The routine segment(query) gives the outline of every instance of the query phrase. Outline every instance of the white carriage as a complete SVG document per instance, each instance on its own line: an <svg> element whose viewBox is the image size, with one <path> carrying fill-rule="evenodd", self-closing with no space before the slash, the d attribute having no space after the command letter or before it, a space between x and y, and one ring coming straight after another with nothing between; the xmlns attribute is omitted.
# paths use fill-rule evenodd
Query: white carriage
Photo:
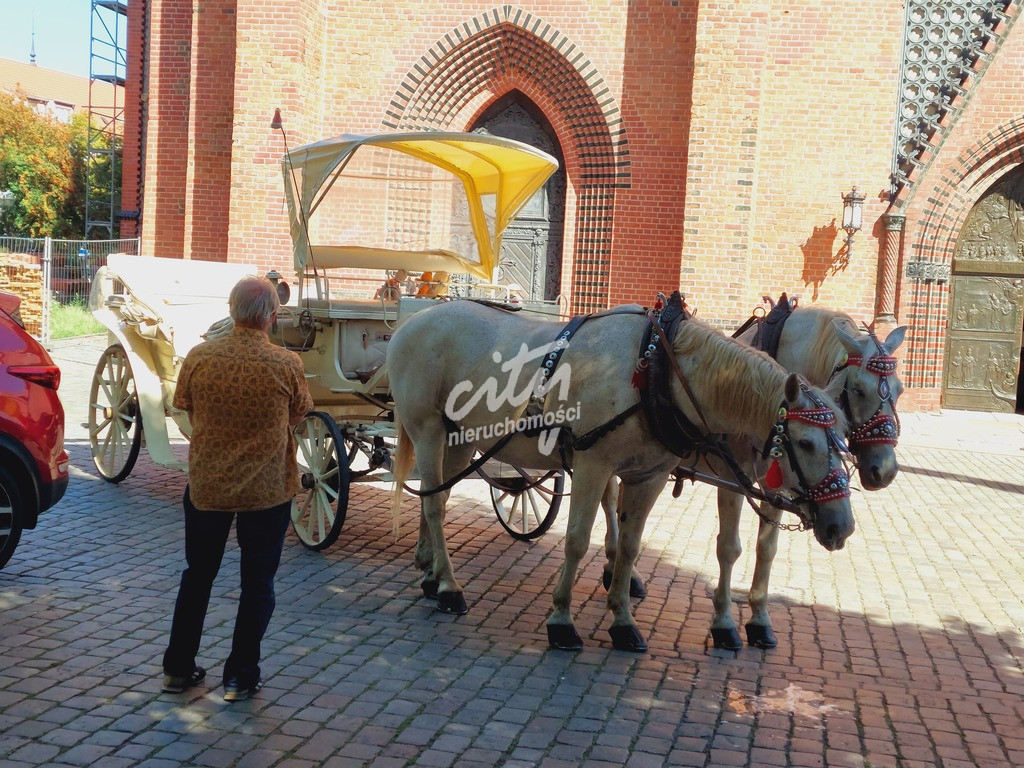
<svg viewBox="0 0 1024 768"><path fill-rule="evenodd" d="M300 354L316 409L296 429L303 489L293 504L292 519L299 538L308 548L321 549L336 541L345 519L351 481L389 481L394 426L384 351L398 320L437 301L473 297L495 301L526 312L559 313L558 301L537 301L499 280L502 232L558 165L549 155L518 142L480 134L420 132L339 137L291 150L283 160L297 288L293 297L288 283L272 272L283 302L271 340ZM143 444L157 464L187 469L183 448L176 450L171 423L186 440L191 430L187 414L171 407L178 370L189 350L205 338L227 330L227 294L240 277L261 273L255 266L113 254L95 276L90 299L91 312L108 329L110 342L97 365L90 394L89 433L94 463L105 480L117 483L129 476ZM478 471L489 484L498 520L513 537L531 539L547 530L557 514L564 482L562 472L536 474L491 461ZM352 279L361 273L385 279L373 299L374 291ZM404 282L415 279L412 296Z"/></svg>

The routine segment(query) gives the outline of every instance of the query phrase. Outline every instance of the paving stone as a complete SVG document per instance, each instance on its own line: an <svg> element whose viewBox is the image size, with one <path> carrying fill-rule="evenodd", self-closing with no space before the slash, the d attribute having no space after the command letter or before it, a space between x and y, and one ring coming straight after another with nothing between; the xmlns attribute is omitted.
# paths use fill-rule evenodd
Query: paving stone
<svg viewBox="0 0 1024 768"><path fill-rule="evenodd" d="M779 648L726 653L705 650L717 572L715 493L709 486L687 486L677 500L666 490L650 516L637 567L647 580L648 598L632 604L651 651L637 656L611 650L601 577L603 522L599 520L573 592L576 622L587 648L577 654L547 650L545 628L568 519L564 509L548 532L530 543L511 541L496 523L487 487L480 481L464 481L453 491L446 532L471 611L461 618L441 615L421 595L412 556L418 526L414 499L404 501L397 542L391 531L387 486L354 483L340 541L321 552L306 551L289 531L278 579L278 604L264 645L266 686L253 701L227 706L216 683L227 654L237 596L237 547L231 541L211 601L200 661L211 670L211 683L180 697L159 693L160 665L183 561L181 501L185 475L154 464L144 449L132 474L118 486L101 481L92 466L84 422L92 371L106 340L96 338L53 347L61 368L72 479L66 498L41 518L0 573L0 760L5 766L96 765L165 767L243 765L285 768L412 765L425 766L730 765L817 766L868 761L874 768L981 764L1000 768L1024 764L1024 686L1017 640L1024 631L1024 607L1016 596L1024 573L1024 520L1018 512L1024 466L1024 429L1018 416L953 412L901 415L900 474L889 488L852 497L858 529L844 550L827 554L809 534L781 534L768 599ZM746 622L756 526L743 521L744 550L734 569L733 615Z"/></svg>

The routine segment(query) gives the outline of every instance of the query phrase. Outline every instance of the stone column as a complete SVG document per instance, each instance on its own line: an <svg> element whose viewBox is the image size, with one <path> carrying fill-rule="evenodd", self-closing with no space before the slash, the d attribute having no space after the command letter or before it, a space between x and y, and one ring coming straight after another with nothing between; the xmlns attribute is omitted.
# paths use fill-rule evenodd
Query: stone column
<svg viewBox="0 0 1024 768"><path fill-rule="evenodd" d="M888 213L882 216L885 229L884 252L881 268L881 292L879 297L876 320L888 324L896 323L895 310L899 269L902 252L903 233L906 219L905 215L897 213Z"/></svg>

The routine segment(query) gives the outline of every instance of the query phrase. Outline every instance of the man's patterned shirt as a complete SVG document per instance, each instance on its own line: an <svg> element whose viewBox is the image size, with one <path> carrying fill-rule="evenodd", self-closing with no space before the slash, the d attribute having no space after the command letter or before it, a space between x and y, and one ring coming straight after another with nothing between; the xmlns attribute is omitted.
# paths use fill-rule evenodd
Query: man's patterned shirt
<svg viewBox="0 0 1024 768"><path fill-rule="evenodd" d="M299 355L272 344L264 331L236 326L230 335L202 343L190 351L179 372L173 403L175 407L189 412L192 428L189 452L189 482L191 502L198 508L237 511L270 508L292 499L300 488L295 445L291 429L313 406Z"/></svg>

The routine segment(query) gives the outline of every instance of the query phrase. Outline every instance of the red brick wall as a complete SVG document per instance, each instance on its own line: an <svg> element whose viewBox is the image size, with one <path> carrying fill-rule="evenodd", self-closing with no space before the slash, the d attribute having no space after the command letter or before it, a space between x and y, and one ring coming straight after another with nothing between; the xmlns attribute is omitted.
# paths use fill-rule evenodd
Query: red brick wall
<svg viewBox="0 0 1024 768"><path fill-rule="evenodd" d="M846 13L831 13L819 2L722 2L701 2L687 186L686 235L682 258L682 280L704 316L727 325L747 316L763 295L787 292L849 311L859 319L872 320L881 229L878 220L886 208L903 16L899 3L863 2L857 8L857 28L870 34L855 32ZM847 258L841 225L842 195L855 184L867 194L863 230L855 236L852 258Z"/></svg>
<svg viewBox="0 0 1024 768"><path fill-rule="evenodd" d="M182 258L185 252L185 211L189 132L192 19L191 3L150 0L146 4L149 39L145 50L148 56L146 70L148 79L144 92L148 116L145 128L145 168L143 189L142 238L142 254ZM129 3L129 17L137 12L135 3Z"/></svg>
<svg viewBox="0 0 1024 768"><path fill-rule="evenodd" d="M542 109L562 146L568 179L562 283L578 312L632 300L649 304L655 291L682 287L702 316L723 327L735 327L766 294L797 293L871 321L876 313L904 21L902 5L881 0L860 3L854 29L849 16L816 2L681 0L674 2L525 2L509 7L487 3L397 2L323 4L308 0L272 5L256 0L147 0L128 9L149 8L144 253L242 261L292 274L280 165L285 140L268 126L275 107L281 107L290 147L337 134L425 128L465 130L489 104L516 89ZM1006 65L992 68L935 162L907 201L906 253L948 252L957 226L983 189L962 190L961 181L984 173L961 169L968 147L998 142L1019 110L1020 32L997 54ZM945 295L915 295L900 277L897 314L915 325L906 348L913 387L934 387L941 364ZM841 196L855 184L867 194L863 228L849 253L843 244ZM359 292L376 286L380 276L363 273L352 284Z"/></svg>
<svg viewBox="0 0 1024 768"><path fill-rule="evenodd" d="M227 261L229 252L228 230L232 193L232 166L235 70L236 17L235 0L198 0L194 5L191 45L191 68L188 121L189 136L185 185L184 252L187 258L212 261Z"/></svg>

